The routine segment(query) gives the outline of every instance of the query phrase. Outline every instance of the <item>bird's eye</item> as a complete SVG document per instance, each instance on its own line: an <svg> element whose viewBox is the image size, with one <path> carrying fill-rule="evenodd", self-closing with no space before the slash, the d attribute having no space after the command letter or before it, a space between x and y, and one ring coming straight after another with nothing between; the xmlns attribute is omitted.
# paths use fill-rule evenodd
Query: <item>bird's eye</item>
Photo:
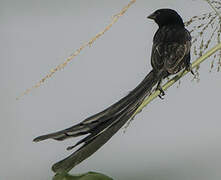
<svg viewBox="0 0 221 180"><path fill-rule="evenodd" d="M161 13L158 11L156 11L156 15L159 15Z"/></svg>

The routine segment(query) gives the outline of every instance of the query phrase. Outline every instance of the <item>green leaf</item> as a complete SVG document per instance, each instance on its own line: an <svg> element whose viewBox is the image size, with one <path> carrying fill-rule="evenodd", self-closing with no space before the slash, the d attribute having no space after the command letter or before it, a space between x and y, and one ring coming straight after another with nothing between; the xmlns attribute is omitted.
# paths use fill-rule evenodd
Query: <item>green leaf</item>
<svg viewBox="0 0 221 180"><path fill-rule="evenodd" d="M89 172L85 174L75 175L70 175L66 173L60 174L56 174L53 178L53 180L113 180L113 179L105 175L99 173L93 172Z"/></svg>

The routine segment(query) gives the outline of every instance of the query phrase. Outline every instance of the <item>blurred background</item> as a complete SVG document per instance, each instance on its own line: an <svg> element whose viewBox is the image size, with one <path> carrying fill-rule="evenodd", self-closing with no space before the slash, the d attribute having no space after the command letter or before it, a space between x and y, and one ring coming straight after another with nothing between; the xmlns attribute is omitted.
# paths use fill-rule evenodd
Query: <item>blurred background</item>
<svg viewBox="0 0 221 180"><path fill-rule="evenodd" d="M118 13L129 1L121 0L43 0L34 1L26 0L0 0L0 84L1 88L0 99L0 116L1 120L0 131L0 157L1 161L0 180L22 180L26 179L39 180L47 180L52 178L51 165L72 153L65 150L67 146L75 144L76 139L70 139L64 142L56 142L52 140L36 143L32 142L33 138L40 135L66 128L105 108L123 97L139 83L151 69L150 58L153 35L157 29L157 25L146 17L158 8L172 8L178 11L185 21L196 15L212 11L208 4L202 0L189 1L159 0L138 0L118 22L103 36L93 44L91 48L87 48L63 70L57 73L41 87L34 90L28 95L17 101L16 97L43 77L51 69L61 63L83 43L102 30L110 21L112 16ZM72 174L94 171L103 173L117 179L138 180L217 180L221 178L221 135L220 106L221 78L220 73L209 73L210 64L206 62L201 65L199 83L191 81L193 77L190 73L182 80L179 89L176 84L166 92L165 100L156 99L137 116L124 133L122 129L106 144L91 157L72 170Z"/></svg>

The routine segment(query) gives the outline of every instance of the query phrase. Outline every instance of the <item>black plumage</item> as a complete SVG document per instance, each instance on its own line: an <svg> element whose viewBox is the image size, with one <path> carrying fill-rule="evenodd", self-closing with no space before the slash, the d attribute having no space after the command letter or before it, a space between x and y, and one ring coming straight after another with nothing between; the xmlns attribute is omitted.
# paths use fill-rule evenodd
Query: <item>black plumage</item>
<svg viewBox="0 0 221 180"><path fill-rule="evenodd" d="M81 144L84 144L68 157L61 161L53 165L52 170L57 173L63 172L67 172L94 153L114 135L132 116L137 109L148 95L154 86L158 83L157 88L162 91L160 85L161 80L170 75L178 72L184 68L190 69L190 55L191 37L189 33L185 28L182 18L174 10L168 9L159 9L152 14L147 18L153 19L159 26L159 28L154 36L151 59L151 64L153 68L140 84L125 97L120 100L103 111L94 115L79 123L67 129L35 138L34 141L36 142L51 138L60 141L71 137L75 137L83 135L87 135L86 137L79 141L76 145L68 147L69 150Z"/></svg>

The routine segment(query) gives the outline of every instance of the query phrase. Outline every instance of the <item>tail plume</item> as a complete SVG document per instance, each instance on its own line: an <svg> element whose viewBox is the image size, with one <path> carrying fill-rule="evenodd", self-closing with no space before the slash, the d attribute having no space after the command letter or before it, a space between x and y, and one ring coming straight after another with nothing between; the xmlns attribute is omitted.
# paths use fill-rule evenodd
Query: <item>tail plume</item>
<svg viewBox="0 0 221 180"><path fill-rule="evenodd" d="M92 116L86 119L80 123L64 130L49 134L37 137L32 141L37 142L48 139L54 139L60 141L64 140L71 137L75 137L88 134L87 136L78 142L73 146L66 148L69 150L81 144L84 144L69 156L53 165L52 170L57 173L66 172L70 171L74 167L86 159L94 153L112 137L131 117L143 101L145 97L149 95L151 90L155 84L159 81L159 76L152 70L144 79L141 83L126 96L120 100L103 111Z"/></svg>

